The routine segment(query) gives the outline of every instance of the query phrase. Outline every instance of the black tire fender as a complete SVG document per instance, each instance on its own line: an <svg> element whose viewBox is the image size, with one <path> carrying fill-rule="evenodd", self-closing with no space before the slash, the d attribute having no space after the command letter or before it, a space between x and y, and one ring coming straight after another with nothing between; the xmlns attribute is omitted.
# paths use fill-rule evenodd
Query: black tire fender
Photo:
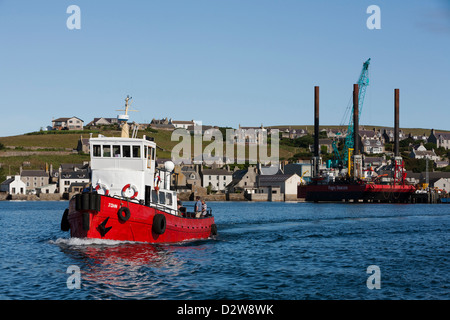
<svg viewBox="0 0 450 320"><path fill-rule="evenodd" d="M164 215L162 214L155 214L154 218L153 219L152 231L159 235L164 234L166 227L166 219Z"/></svg>
<svg viewBox="0 0 450 320"><path fill-rule="evenodd" d="M127 207L121 207L117 212L119 220L123 221L124 222L128 221L131 215L130 209Z"/></svg>

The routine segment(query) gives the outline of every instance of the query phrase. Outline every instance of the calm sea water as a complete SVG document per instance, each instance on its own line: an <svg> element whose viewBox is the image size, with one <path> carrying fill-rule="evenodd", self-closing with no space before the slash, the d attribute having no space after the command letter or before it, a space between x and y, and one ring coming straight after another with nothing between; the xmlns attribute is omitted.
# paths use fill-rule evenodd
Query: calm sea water
<svg viewBox="0 0 450 320"><path fill-rule="evenodd" d="M450 237L450 205L329 204L283 203L211 202L219 233L215 239L163 245L70 239L68 233L60 232L60 221L67 202L0 202L0 299L136 299L181 300L225 299L238 300L368 299L449 299L450 289L449 241ZM370 265L378 266L380 289L369 289L366 282L372 275L366 271ZM66 282L73 273L67 273L73 266L80 269L80 289L70 289Z"/></svg>

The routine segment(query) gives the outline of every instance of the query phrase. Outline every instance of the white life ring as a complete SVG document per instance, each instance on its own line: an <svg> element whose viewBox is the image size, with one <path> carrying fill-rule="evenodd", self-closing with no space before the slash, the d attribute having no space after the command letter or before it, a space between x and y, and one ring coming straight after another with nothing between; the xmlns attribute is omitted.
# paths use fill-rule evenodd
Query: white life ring
<svg viewBox="0 0 450 320"><path fill-rule="evenodd" d="M133 196L130 197L130 199L132 199L136 198L138 194L138 190L136 186L131 184L128 184L124 186L122 190L122 196L125 197L126 197L126 192L128 189L132 189L134 192Z"/></svg>
<svg viewBox="0 0 450 320"><path fill-rule="evenodd" d="M103 194L107 196L109 195L109 190L107 186L108 185L106 185L102 183L97 183L97 184L95 188L95 189L97 192L97 194L100 189L104 190L103 191Z"/></svg>

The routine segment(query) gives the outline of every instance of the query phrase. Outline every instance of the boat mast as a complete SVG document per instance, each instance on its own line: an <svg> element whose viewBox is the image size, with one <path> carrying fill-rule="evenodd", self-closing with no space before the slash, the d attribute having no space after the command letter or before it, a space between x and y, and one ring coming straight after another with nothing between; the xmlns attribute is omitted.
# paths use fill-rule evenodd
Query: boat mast
<svg viewBox="0 0 450 320"><path fill-rule="evenodd" d="M128 94L125 100L125 109L123 110L115 110L118 111L125 111L125 114L119 115L118 116L118 120L123 123L122 126L121 137L124 138L129 138L129 127L128 122L129 118L128 111L132 111L136 112L139 110L129 110L130 104L131 106L132 98Z"/></svg>

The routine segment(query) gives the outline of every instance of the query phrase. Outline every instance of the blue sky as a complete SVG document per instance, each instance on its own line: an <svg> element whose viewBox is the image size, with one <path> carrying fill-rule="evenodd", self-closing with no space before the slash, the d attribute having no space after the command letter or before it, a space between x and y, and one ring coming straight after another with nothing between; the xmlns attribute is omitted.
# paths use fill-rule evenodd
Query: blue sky
<svg viewBox="0 0 450 320"><path fill-rule="evenodd" d="M321 86L321 124L347 124L344 114L351 97L352 86L357 80L364 61L371 57L370 82L361 117L361 124L393 126L393 95L395 87L400 89L401 127L417 127L450 130L450 2L442 0L419 1L365 0L356 1L248 0L80 1L48 0L42 1L0 0L0 105L3 117L0 136L9 136L34 131L51 124L51 118L77 116L87 123L95 117L116 117L127 94L134 96L134 105L140 112L130 114L135 122L149 122L153 118L169 117L178 120L201 120L205 124L225 126L313 125L313 86ZM67 7L74 4L81 8L81 30L70 30L66 27ZM381 30L370 30L366 27L367 7L374 4L381 8Z"/></svg>

